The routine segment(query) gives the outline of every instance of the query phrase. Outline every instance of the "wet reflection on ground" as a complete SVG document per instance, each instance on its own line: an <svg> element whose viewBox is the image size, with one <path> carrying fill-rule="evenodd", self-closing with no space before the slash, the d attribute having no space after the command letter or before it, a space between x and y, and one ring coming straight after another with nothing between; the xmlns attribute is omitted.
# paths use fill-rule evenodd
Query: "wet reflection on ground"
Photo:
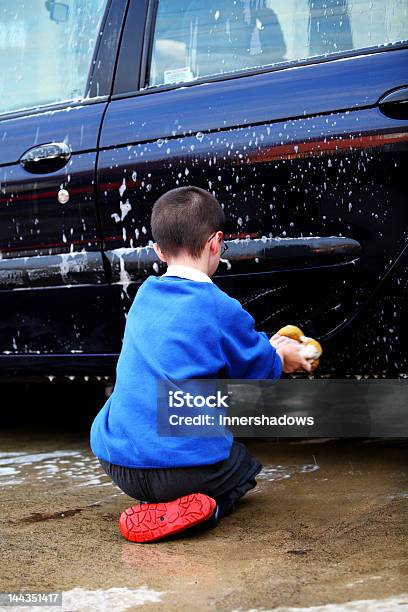
<svg viewBox="0 0 408 612"><path fill-rule="evenodd" d="M277 441L273 439L245 440L264 467L258 478L258 485L216 529L196 536L149 545L138 545L122 540L117 524L120 511L135 502L109 481L90 451L88 441L89 424L101 401L100 393L86 395L78 388L70 396L64 388L59 391L67 403L76 397L76 410L54 410L43 401L43 410L33 415L32 404L19 398L21 409L13 420L9 412L4 419L0 436L0 506L3 517L0 542L2 561L0 591L28 589L64 592L63 610L126 610L141 606L145 609L187 610L253 610L304 608L311 610L358 610L401 610L407 604L405 575L408 496L407 460L408 444L403 440L336 440L330 439ZM341 606L326 608L329 603Z"/></svg>

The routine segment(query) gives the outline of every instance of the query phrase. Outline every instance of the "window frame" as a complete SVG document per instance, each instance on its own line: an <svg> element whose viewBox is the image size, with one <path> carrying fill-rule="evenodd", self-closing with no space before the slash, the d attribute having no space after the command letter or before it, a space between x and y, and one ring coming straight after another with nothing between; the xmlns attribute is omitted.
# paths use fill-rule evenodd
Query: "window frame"
<svg viewBox="0 0 408 612"><path fill-rule="evenodd" d="M392 44L385 44L381 46L356 49L323 56L316 56L302 60L294 60L279 64L221 73L183 82L152 86L148 86L149 72L152 58L154 34L159 0L142 0L138 2L132 0L126 22L122 43L126 48L126 55L120 49L117 72L111 99L117 99L129 97L133 95L144 95L209 83L248 77L260 74L276 72L293 68L324 63L366 55L388 52L408 48L408 40ZM141 52L139 41L135 41L134 33L141 18L140 4L144 4L145 24L143 36L143 44ZM133 64L133 72L129 69L130 57L138 57L137 64ZM132 51L138 53L132 55Z"/></svg>
<svg viewBox="0 0 408 612"><path fill-rule="evenodd" d="M142 89L141 83L143 81L146 68L146 51L149 46L149 40L152 28L154 28L157 3L150 0L129 0L129 5L124 26L121 43L119 51L112 93L112 97L115 98L126 93L136 92Z"/></svg>
<svg viewBox="0 0 408 612"><path fill-rule="evenodd" d="M98 34L87 77L84 98L80 100L72 100L58 101L12 111L0 112L0 122L6 120L33 115L66 108L67 106L74 107L98 103L107 100L112 92L114 73L117 62L117 57L128 5L131 0L108 0ZM108 50L110 46L114 48L114 57L108 56Z"/></svg>

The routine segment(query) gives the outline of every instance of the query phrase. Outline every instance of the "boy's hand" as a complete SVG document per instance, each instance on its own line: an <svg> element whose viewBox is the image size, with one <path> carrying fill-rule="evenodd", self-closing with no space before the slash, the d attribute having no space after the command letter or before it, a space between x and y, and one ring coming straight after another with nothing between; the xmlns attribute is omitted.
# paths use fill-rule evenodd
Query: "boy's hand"
<svg viewBox="0 0 408 612"><path fill-rule="evenodd" d="M311 363L300 355L299 351L301 344L295 340L278 334L276 334L270 338L270 343L276 349L283 363L283 371L286 373L292 373L300 371L304 371L311 372Z"/></svg>

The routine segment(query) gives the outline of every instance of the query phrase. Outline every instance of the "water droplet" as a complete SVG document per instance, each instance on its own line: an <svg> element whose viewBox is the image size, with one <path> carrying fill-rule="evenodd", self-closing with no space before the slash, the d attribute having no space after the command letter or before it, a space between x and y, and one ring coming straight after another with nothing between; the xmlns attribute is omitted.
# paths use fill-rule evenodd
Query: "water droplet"
<svg viewBox="0 0 408 612"><path fill-rule="evenodd" d="M120 187L119 186L119 191L121 198L123 195L123 194L126 190L126 180L127 179L123 178L123 181Z"/></svg>

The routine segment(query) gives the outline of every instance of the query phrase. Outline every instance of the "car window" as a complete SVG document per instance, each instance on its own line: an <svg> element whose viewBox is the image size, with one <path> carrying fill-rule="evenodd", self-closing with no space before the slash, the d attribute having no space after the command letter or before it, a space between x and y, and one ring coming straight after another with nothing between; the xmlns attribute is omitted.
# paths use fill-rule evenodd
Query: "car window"
<svg viewBox="0 0 408 612"><path fill-rule="evenodd" d="M85 88L100 25L108 0L67 0L59 2L52 0L1 0L0 7L0 113L15 111L78 98L82 98L86 95Z"/></svg>
<svg viewBox="0 0 408 612"><path fill-rule="evenodd" d="M213 75L266 66L271 66L349 51L404 41L408 38L408 2L403 0L188 0L159 0L153 40L153 46L148 86L153 86L188 81Z"/></svg>

